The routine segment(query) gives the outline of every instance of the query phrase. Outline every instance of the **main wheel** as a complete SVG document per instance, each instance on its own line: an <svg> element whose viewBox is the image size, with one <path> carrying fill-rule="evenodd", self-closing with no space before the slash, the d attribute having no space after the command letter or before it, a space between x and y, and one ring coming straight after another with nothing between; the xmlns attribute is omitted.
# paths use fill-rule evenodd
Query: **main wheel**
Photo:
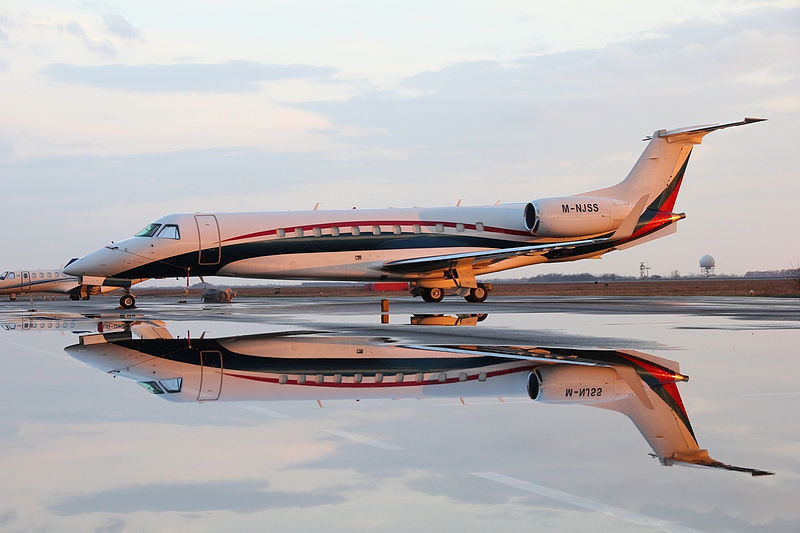
<svg viewBox="0 0 800 533"><path fill-rule="evenodd" d="M440 288L432 288L422 288L422 297L424 301L429 302L439 302L443 300L444 294L444 290Z"/></svg>
<svg viewBox="0 0 800 533"><path fill-rule="evenodd" d="M471 289L470 289L469 293L464 297L467 302L479 303L483 302L487 299L488 295L488 290L480 285L476 287Z"/></svg>
<svg viewBox="0 0 800 533"><path fill-rule="evenodd" d="M130 309L135 308L135 299L133 295L128 294L121 297L119 301L120 305L123 309Z"/></svg>

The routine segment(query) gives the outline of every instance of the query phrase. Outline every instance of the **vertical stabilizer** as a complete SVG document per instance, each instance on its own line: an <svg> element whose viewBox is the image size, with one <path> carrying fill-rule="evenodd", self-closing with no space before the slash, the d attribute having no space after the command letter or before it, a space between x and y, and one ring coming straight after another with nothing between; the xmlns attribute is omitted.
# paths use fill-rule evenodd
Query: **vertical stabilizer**
<svg viewBox="0 0 800 533"><path fill-rule="evenodd" d="M650 137L645 138L649 143L626 178L618 184L607 188L583 193L579 196L593 196L613 198L633 203L646 195L653 200L647 209L672 212L693 146L700 144L704 136L715 130L763 121L767 119L746 118L738 122L657 131Z"/></svg>

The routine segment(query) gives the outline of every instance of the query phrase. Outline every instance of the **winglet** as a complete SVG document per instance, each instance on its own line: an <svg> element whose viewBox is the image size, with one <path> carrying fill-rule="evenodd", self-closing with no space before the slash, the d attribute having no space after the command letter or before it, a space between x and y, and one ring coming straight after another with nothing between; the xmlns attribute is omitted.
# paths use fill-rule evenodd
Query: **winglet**
<svg viewBox="0 0 800 533"><path fill-rule="evenodd" d="M619 240L624 239L632 235L635 229L640 216L644 211L649 195L645 194L639 200L617 229L610 239L615 240Z"/></svg>

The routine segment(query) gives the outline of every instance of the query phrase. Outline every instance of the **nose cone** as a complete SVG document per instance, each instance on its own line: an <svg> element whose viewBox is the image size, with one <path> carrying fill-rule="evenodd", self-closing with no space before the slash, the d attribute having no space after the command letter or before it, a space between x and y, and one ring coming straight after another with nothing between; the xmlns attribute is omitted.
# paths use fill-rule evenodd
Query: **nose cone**
<svg viewBox="0 0 800 533"><path fill-rule="evenodd" d="M72 276L87 276L110 277L121 270L120 265L120 260L118 251L104 247L74 261L65 267L63 271L66 274Z"/></svg>

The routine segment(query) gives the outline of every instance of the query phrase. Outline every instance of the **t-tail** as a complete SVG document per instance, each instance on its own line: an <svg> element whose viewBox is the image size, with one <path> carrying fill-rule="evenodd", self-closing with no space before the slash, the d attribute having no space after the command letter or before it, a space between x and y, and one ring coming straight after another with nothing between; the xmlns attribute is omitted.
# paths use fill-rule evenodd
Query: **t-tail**
<svg viewBox="0 0 800 533"><path fill-rule="evenodd" d="M658 459L665 466L679 465L722 469L749 473L753 476L768 476L774 473L760 469L732 465L711 458L707 450L700 447L689 419L688 414L676 385L682 381L688 381L688 376L680 374L677 363L634 351L620 352L629 355L630 365L628 372L632 378L626 380L635 394L626 398L612 402L594 405L596 407L616 411L624 414L632 420L653 450L652 456ZM669 366L669 368L661 367L655 362ZM621 368L614 368L619 372Z"/></svg>
<svg viewBox="0 0 800 533"><path fill-rule="evenodd" d="M649 143L628 175L622 182L610 187L584 193L580 195L612 198L628 202L633 205L645 195L650 201L646 210L672 212L688 163L693 146L701 143L704 136L716 130L759 122L767 119L757 118L746 118L737 122L680 128L671 130L658 130L651 136L645 138Z"/></svg>

